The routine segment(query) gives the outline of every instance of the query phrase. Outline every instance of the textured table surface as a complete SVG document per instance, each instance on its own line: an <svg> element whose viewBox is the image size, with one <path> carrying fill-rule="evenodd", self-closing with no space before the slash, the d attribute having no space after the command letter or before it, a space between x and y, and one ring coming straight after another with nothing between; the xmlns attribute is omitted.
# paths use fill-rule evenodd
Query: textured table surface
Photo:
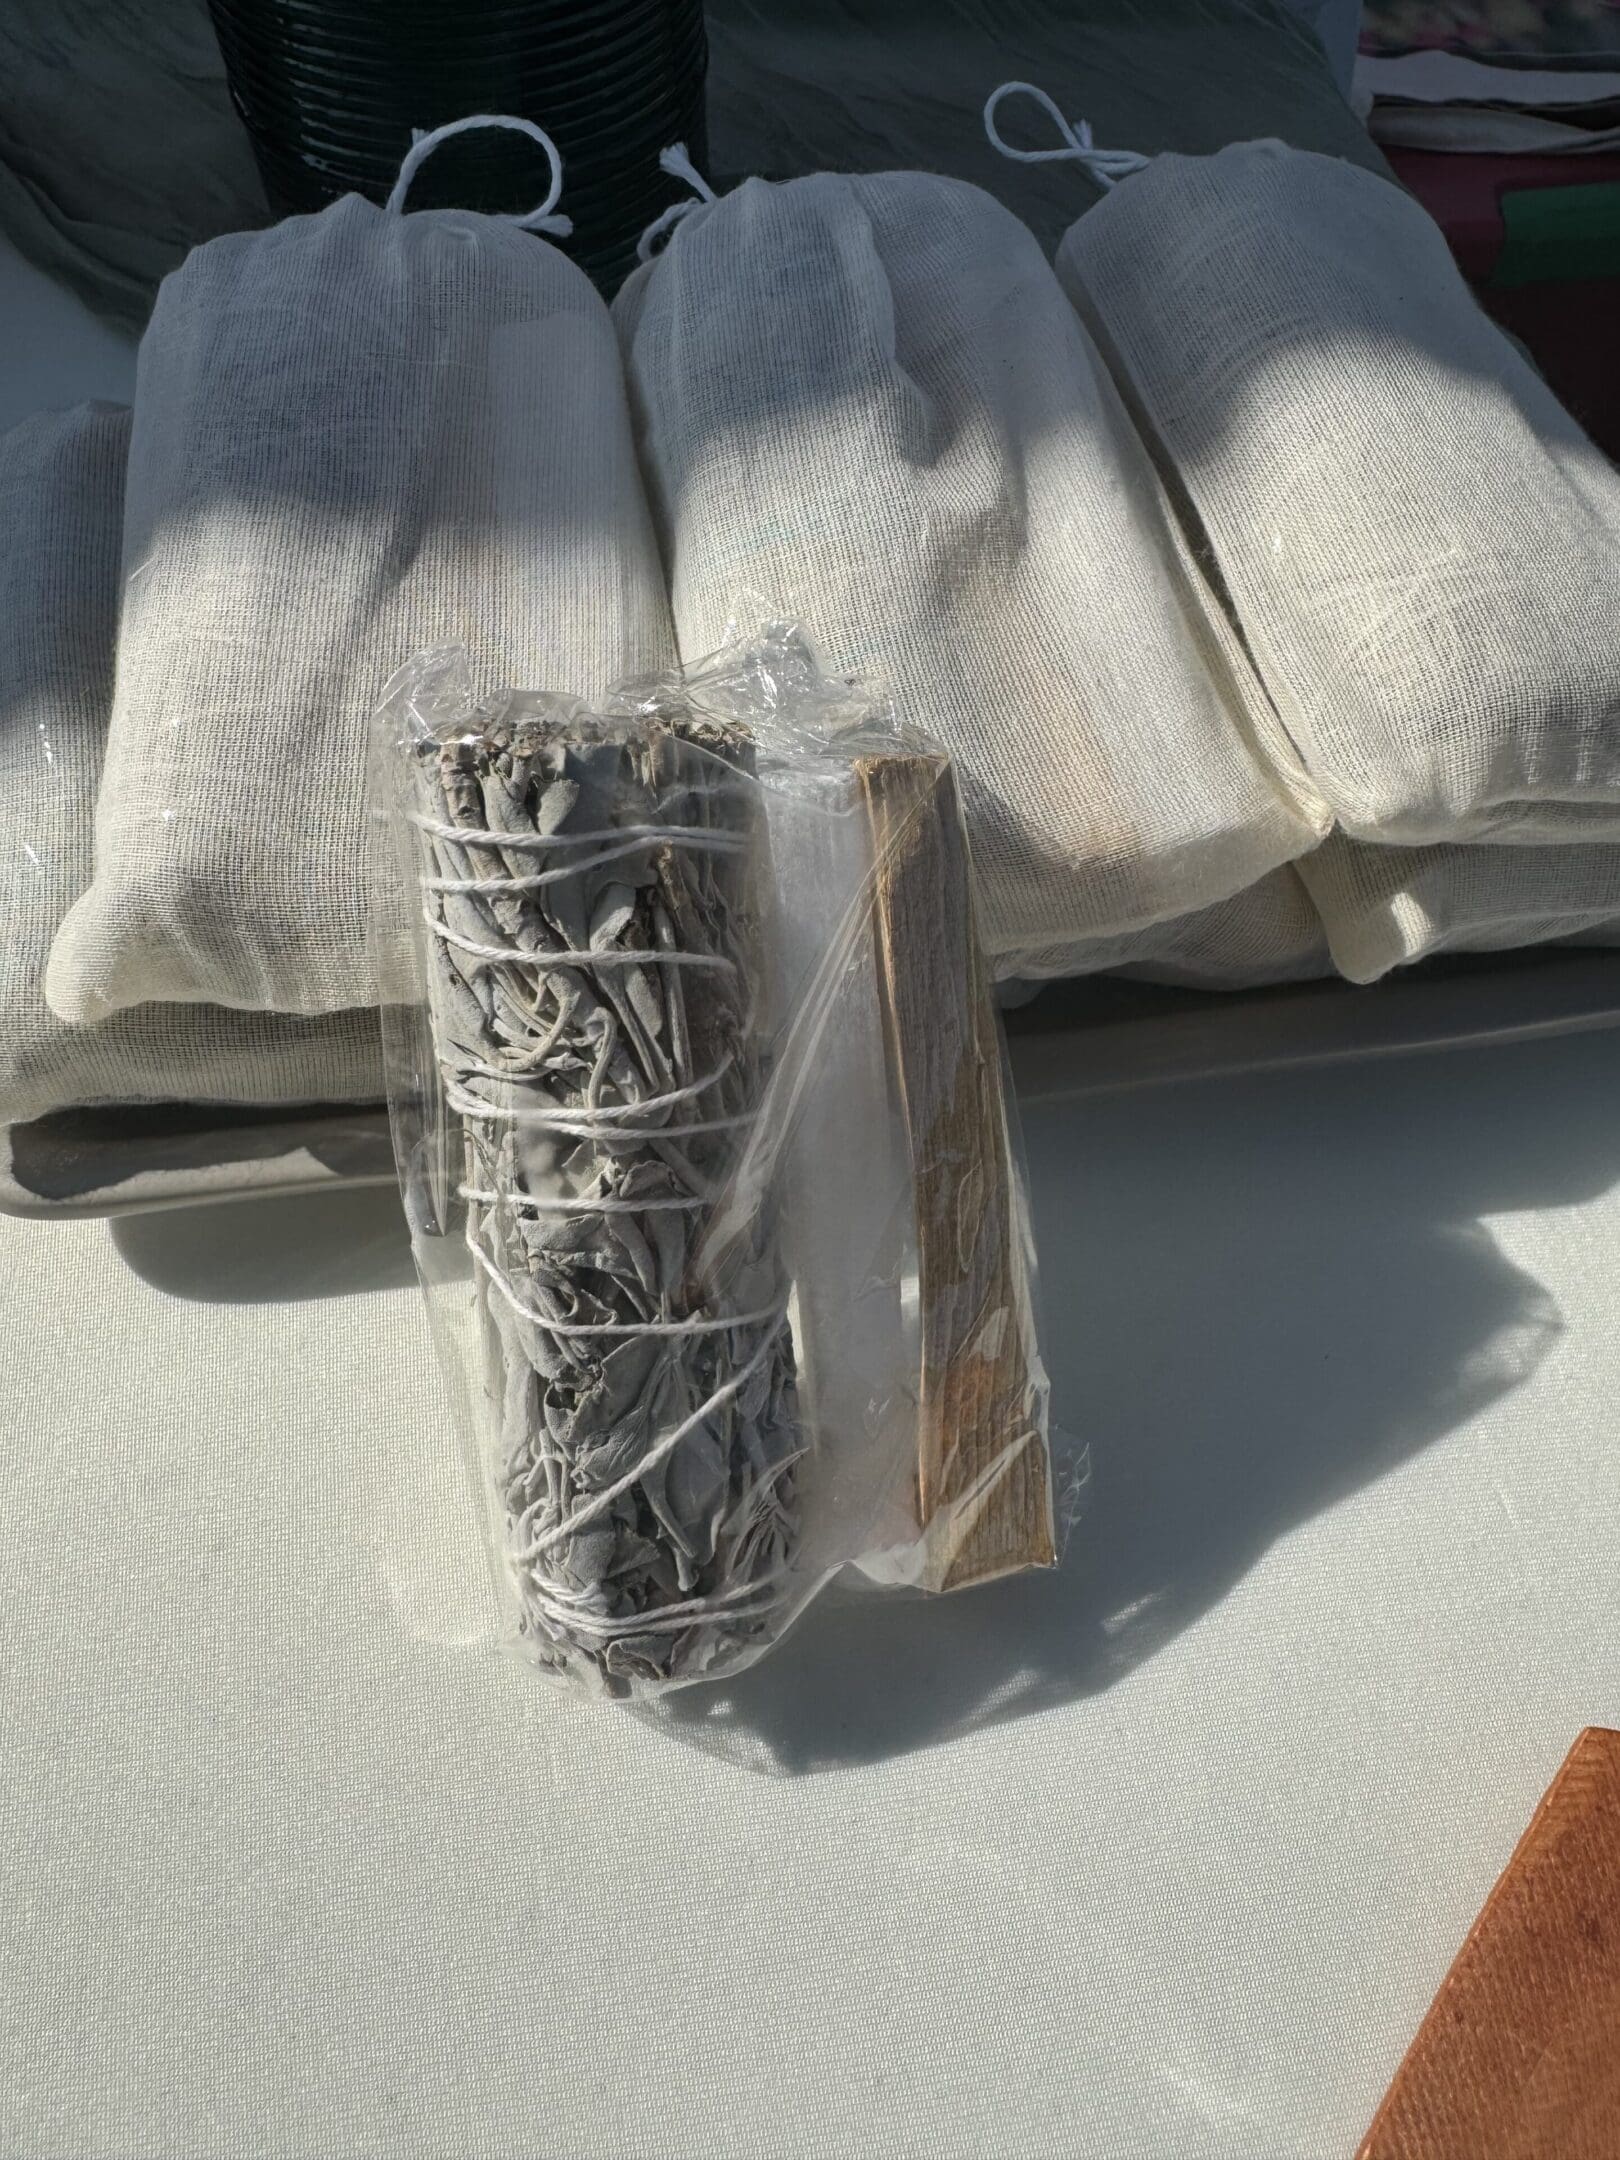
<svg viewBox="0 0 1620 2160"><path fill-rule="evenodd" d="M1620 1722L1616 1599L1620 1037L1594 1037L1029 1107L1027 1131L1058 1414L1092 1443L1089 1503L1061 1575L926 1605L868 1599L827 1604L731 1695L655 1725L558 1701L488 1646L480 1564L397 1210L387 1192L263 1202L101 1224L0 1223L0 1392L8 1459L0 1503L0 2146L4 2156L558 2156L1064 2153L1113 2160L1313 2160L1350 2151L1533 1805L1583 1722ZM0 419L52 397L127 390L128 359L29 284L30 329L0 370Z"/></svg>
<svg viewBox="0 0 1620 2160"><path fill-rule="evenodd" d="M930 1605L864 1600L822 1610L723 1702L660 1727L558 1701L488 1647L477 1554L401 1231L387 1193L262 1202L99 1225L0 1223L0 1383L11 1457L0 1503L0 1850L8 1924L0 1964L0 2150L12 2155L247 2154L1027 2153L1249 2160L1348 2153L1540 1791L1582 1722L1620 1718L1614 1576L1620 1040L1598 1037L1331 1073L1187 1086L1028 1117L1057 1406L1093 1443L1090 1501L1062 1575Z"/></svg>

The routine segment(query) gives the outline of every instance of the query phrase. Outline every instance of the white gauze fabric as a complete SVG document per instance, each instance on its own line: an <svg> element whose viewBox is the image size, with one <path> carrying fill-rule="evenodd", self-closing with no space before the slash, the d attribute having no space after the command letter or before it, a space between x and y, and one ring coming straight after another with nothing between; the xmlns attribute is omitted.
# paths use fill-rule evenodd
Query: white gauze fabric
<svg viewBox="0 0 1620 2160"><path fill-rule="evenodd" d="M169 1100L278 1104L380 1100L383 1092L376 1013L370 1011L297 1018L186 1006L149 1006L84 1027L62 1023L45 1003L42 979L50 943L69 903L90 877L95 803L111 702L125 462L131 419L125 407L91 405L32 418L0 438L0 780L0 1047L0 1124L19 1124L53 1110L113 1102Z"/></svg>
<svg viewBox="0 0 1620 2160"><path fill-rule="evenodd" d="M748 183L684 217L663 253L631 279L616 304L646 470L670 570L678 645L689 663L716 647L743 596L801 618L837 664L883 675L905 718L941 740L959 764L981 891L981 924L998 974L1020 974L1027 954L1147 926L1234 894L1311 845L1327 822L1221 618L1209 605L1155 473L1096 354L1027 229L977 188L929 175L890 174Z"/></svg>
<svg viewBox="0 0 1620 2160"><path fill-rule="evenodd" d="M616 679L674 663L666 594L635 462L614 332L604 304L581 271L547 243L497 218L446 210L397 215L350 196L321 213L204 245L163 286L140 353L125 532L125 585L114 710L96 829L95 878L57 937L47 985L55 1009L80 1021L157 998L309 1013L370 1002L363 791L369 718L386 679L420 647L465 639L481 688L509 681L594 698Z"/></svg>
<svg viewBox="0 0 1620 2160"><path fill-rule="evenodd" d="M1209 907L1141 930L1025 954L1022 972L1032 979L1115 972L1150 981L1203 989L1245 989L1324 977L1335 972L1322 922L1295 869L1283 866L1234 896Z"/></svg>
<svg viewBox="0 0 1620 2160"><path fill-rule="evenodd" d="M1320 914L1337 969L1354 982L1370 982L1399 966L1445 951L1505 950L1579 937L1585 942L1620 943L1620 845L1590 844L1538 847L1442 846L1418 849L1372 846L1336 834L1298 868Z"/></svg>
<svg viewBox="0 0 1620 2160"><path fill-rule="evenodd" d="M1061 242L1056 269L1109 358L1147 434L1180 476L1208 533L1258 668L1306 765L1345 830L1372 841L1538 841L1609 837L1620 831L1620 478L1470 295L1435 224L1405 192L1359 167L1273 143L1246 143L1208 157L1158 156L1079 219Z"/></svg>

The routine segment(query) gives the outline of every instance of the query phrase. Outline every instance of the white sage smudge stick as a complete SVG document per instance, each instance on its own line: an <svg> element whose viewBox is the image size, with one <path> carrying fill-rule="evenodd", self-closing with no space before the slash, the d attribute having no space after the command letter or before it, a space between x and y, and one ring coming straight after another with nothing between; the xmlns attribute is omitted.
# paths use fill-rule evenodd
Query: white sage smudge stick
<svg viewBox="0 0 1620 2160"><path fill-rule="evenodd" d="M712 1213L746 1141L765 1079L759 1027L761 829L748 730L688 716L602 720L513 704L449 738L422 741L414 767L435 1048L446 1104L463 1131L467 1239L482 1309L501 1442L492 1469L523 1637L537 1661L617 1695L719 1673L746 1659L780 1630L798 1536L800 1434L784 1277L770 1204L727 1209L724 1245L716 1251Z"/></svg>

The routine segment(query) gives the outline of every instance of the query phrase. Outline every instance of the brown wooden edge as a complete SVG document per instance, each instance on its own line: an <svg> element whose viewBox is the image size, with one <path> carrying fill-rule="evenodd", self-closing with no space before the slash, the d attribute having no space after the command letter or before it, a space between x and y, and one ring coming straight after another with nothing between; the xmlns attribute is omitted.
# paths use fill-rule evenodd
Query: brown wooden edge
<svg viewBox="0 0 1620 2160"><path fill-rule="evenodd" d="M1590 1727L1581 1733L1535 1813L1457 1955L1358 2151L1358 2160L1620 2160L1620 1732Z"/></svg>
<svg viewBox="0 0 1620 2160"><path fill-rule="evenodd" d="M970 867L951 767L936 755L889 754L856 760L855 774L873 836L875 943L891 1073L912 1156L922 1317L918 1513L928 1544L925 1586L948 1590L1055 1559L1049 1455L1025 1325L1027 1285L1008 1147L999 1038L975 923Z"/></svg>

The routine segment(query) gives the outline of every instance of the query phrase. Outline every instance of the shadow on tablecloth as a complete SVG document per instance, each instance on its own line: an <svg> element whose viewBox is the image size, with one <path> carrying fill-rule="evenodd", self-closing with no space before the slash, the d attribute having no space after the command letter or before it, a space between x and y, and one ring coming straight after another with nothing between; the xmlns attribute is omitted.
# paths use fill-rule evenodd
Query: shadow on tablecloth
<svg viewBox="0 0 1620 2160"><path fill-rule="evenodd" d="M388 1186L232 1200L120 1217L108 1225L112 1242L127 1267L156 1288L183 1300L221 1304L289 1303L400 1287L416 1281L404 1212L396 1186Z"/></svg>
<svg viewBox="0 0 1620 2160"><path fill-rule="evenodd" d="M943 1599L829 1591L768 1660L726 1685L685 1691L649 1715L672 1733L753 1769L792 1773L872 1762L1107 1689L1213 1608L1288 1531L1442 1438L1518 1385L1558 1345L1562 1323L1549 1293L1502 1254L1480 1216L1564 1207L1603 1192L1620 1176L1620 1134L1612 1110L1620 1042L1594 1038L1178 1089L1033 1112L1027 1119L1055 1414L1089 1443L1093 1478L1062 1569ZM1357 1585L1322 1585L1355 1627Z"/></svg>
<svg viewBox="0 0 1620 2160"><path fill-rule="evenodd" d="M1290 0L1000 0L993 11L967 0L708 0L711 170L723 181L746 172L781 178L822 169L872 171L916 167L977 181L1025 219L1048 249L1098 191L1072 165L1008 165L987 144L979 117L987 94L1002 80L1035 75L1070 113L1089 115L1100 141L1143 150L1212 151L1231 141L1267 136L1388 171L1341 95L1321 47ZM269 216L245 131L232 110L205 0L9 0L0 13L0 232L106 318L133 332L143 327L157 284L193 246L224 232L260 226ZM420 114L424 126L459 115L455 110Z"/></svg>
<svg viewBox="0 0 1620 2160"><path fill-rule="evenodd" d="M1555 1210L1602 1194L1620 1177L1620 1125L1612 1115L1620 1036L1599 1036L1163 1088L1025 1111L1054 1416L1089 1448L1092 1479L1062 1569L942 1599L832 1586L770 1657L732 1682L687 1690L643 1714L655 1727L748 1769L789 1774L875 1762L1106 1690L1219 1603L1281 1537L1507 1396L1558 1345L1563 1323L1547 1290L1503 1255L1481 1218L1515 1210ZM281 1198L129 1218L111 1228L125 1262L169 1294L213 1302L279 1302L397 1287L413 1272L397 1195L387 1190ZM1354 1627L1357 1584L1322 1585ZM402 1551L437 1531L401 1521Z"/></svg>

